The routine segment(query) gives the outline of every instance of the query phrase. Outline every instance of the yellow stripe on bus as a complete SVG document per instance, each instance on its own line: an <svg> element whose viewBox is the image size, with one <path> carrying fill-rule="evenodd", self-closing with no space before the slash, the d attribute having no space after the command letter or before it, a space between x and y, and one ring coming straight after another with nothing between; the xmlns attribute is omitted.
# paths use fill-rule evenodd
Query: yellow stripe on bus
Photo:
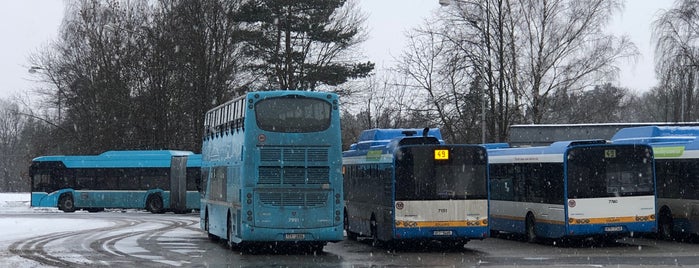
<svg viewBox="0 0 699 268"><path fill-rule="evenodd" d="M395 222L395 228L412 228L435 227L471 227L488 226L488 219L480 219L482 220L452 221L401 221L399 220Z"/></svg>
<svg viewBox="0 0 699 268"><path fill-rule="evenodd" d="M574 218L569 218L569 224L598 224L619 223L642 222L651 221L655 220L655 214L644 216L635 216L615 217L593 218L580 219Z"/></svg>

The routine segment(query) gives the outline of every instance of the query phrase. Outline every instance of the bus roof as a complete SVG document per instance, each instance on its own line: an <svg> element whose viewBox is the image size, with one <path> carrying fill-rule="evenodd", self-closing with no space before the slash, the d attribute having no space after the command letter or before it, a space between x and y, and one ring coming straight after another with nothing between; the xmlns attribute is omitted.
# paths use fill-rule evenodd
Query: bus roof
<svg viewBox="0 0 699 268"><path fill-rule="evenodd" d="M635 127L620 129L612 138L612 142L617 143L643 143L653 145L685 145L686 149L699 149L699 142L697 138L699 135L699 127L685 126L679 126L675 127L671 126L645 126L643 127Z"/></svg>
<svg viewBox="0 0 699 268"><path fill-rule="evenodd" d="M488 149L488 155L491 156L520 155L530 155L553 154L562 154L570 147L584 145L594 145L607 144L606 140L577 140L573 141L561 141L555 142L550 145L546 146L520 147L509 147L504 143L488 144L484 146Z"/></svg>
<svg viewBox="0 0 699 268"><path fill-rule="evenodd" d="M406 138L417 138L426 137L436 139L439 144L444 144L439 128L427 128L423 129L411 128L389 129L383 129L375 128L362 131L357 142L351 145L348 151L343 152L343 156L350 156L365 155L370 150L380 150L384 153L392 153L393 151L400 141Z"/></svg>
<svg viewBox="0 0 699 268"><path fill-rule="evenodd" d="M197 167L201 166L201 155L193 153L189 151L165 150L130 150L128 151L108 151L98 155L67 155L41 156L33 159L33 162L62 162L68 168L111 168L120 167L124 168L145 167L169 167L172 156L189 156L187 163L187 167Z"/></svg>

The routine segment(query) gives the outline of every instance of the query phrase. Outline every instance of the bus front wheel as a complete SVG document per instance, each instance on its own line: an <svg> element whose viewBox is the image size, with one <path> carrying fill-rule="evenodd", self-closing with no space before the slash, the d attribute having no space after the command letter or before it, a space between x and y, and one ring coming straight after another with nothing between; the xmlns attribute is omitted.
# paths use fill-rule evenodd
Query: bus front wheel
<svg viewBox="0 0 699 268"><path fill-rule="evenodd" d="M59 202L59 209L63 211L68 213L73 212L76 210L72 195L70 194L65 194L60 197Z"/></svg>
<svg viewBox="0 0 699 268"><path fill-rule="evenodd" d="M155 194L148 197L146 204L146 209L152 213L157 214L163 213L163 203L162 199L159 195Z"/></svg>

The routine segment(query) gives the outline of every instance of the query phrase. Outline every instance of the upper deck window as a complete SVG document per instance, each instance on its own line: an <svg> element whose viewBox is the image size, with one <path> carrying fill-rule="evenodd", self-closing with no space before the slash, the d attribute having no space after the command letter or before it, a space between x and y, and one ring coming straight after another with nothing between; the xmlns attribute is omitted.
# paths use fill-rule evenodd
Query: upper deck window
<svg viewBox="0 0 699 268"><path fill-rule="evenodd" d="M284 96L286 97L271 98L259 101L255 106L255 114L258 127L263 130L277 132L290 132L294 133L315 132L326 130L330 127L332 107L330 103L323 100L298 96Z"/></svg>

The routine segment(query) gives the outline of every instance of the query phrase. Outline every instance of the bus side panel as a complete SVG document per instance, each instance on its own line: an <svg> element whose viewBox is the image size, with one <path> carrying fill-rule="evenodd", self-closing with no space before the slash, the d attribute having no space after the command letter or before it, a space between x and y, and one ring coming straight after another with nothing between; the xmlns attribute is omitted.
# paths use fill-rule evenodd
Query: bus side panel
<svg viewBox="0 0 699 268"><path fill-rule="evenodd" d="M187 191L186 194L186 209L191 210L199 210L201 205L201 195L199 192L195 191Z"/></svg>
<svg viewBox="0 0 699 268"><path fill-rule="evenodd" d="M63 189L65 190L61 190L54 192L50 193L40 192L31 192L31 207L57 207L59 198L62 193L68 192L72 192L71 190L67 190Z"/></svg>
<svg viewBox="0 0 699 268"><path fill-rule="evenodd" d="M490 201L490 226L491 230L508 232L512 233L525 234L526 226L525 220L528 212L530 212L534 215L536 232L538 236L550 238L559 238L566 234L565 218L563 205L518 202L494 200Z"/></svg>
<svg viewBox="0 0 699 268"><path fill-rule="evenodd" d="M356 233L362 236L367 236L371 235L370 224L370 218L373 212L377 210L374 206L370 205L370 204L357 201L346 201L346 206L349 226L348 231Z"/></svg>
<svg viewBox="0 0 699 268"><path fill-rule="evenodd" d="M227 239L227 215L229 207L224 205L217 202L218 203L208 203L207 205L209 216L209 232L223 239Z"/></svg>
<svg viewBox="0 0 699 268"><path fill-rule="evenodd" d="M101 191L77 190L72 193L76 208L116 208L139 209L145 208L146 198L153 193L160 193L164 201L166 201L168 196L159 190L141 191Z"/></svg>

